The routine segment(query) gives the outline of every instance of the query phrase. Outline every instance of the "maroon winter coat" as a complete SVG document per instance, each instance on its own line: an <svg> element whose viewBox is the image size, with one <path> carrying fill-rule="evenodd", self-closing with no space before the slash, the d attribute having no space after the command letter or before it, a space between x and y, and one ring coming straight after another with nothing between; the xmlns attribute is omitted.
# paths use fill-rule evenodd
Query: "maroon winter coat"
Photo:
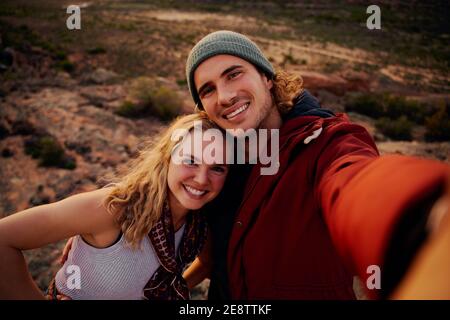
<svg viewBox="0 0 450 320"><path fill-rule="evenodd" d="M313 116L298 117L286 122L280 130L280 167L277 175L261 176L259 165L255 165L247 184L245 194L232 231L228 249L228 274L232 299L354 299L352 280L353 273L358 273L365 282L368 266L375 265L382 267L388 241L398 220L405 210L444 183L450 167L436 161L400 156L380 156L372 138L363 127L349 122L345 115L340 114L336 117L324 118ZM305 144L305 139L322 126L323 130L318 137Z"/></svg>

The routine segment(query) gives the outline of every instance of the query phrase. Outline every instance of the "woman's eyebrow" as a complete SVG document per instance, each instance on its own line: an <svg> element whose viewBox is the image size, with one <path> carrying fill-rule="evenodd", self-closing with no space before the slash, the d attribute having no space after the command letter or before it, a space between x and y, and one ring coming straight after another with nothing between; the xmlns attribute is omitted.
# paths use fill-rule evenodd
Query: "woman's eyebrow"
<svg viewBox="0 0 450 320"><path fill-rule="evenodd" d="M185 157L190 159L192 161L197 164L197 163L201 163L201 160L200 160L196 157L195 156L190 154L186 154Z"/></svg>

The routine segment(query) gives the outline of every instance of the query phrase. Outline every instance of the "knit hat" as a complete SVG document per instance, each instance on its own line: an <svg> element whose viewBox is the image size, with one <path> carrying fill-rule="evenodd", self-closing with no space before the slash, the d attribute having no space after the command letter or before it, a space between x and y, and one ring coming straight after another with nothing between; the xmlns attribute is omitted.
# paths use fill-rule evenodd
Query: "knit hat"
<svg viewBox="0 0 450 320"><path fill-rule="evenodd" d="M198 107L201 107L200 99L196 90L194 80L194 73L197 67L204 61L216 55L225 54L236 56L245 60L251 63L260 70L264 72L269 78L273 78L275 73L271 64L263 54L256 44L244 35L235 32L222 30L223 31L217 31L209 34L199 41L192 49L188 57L186 65L186 75L189 89L194 101Z"/></svg>

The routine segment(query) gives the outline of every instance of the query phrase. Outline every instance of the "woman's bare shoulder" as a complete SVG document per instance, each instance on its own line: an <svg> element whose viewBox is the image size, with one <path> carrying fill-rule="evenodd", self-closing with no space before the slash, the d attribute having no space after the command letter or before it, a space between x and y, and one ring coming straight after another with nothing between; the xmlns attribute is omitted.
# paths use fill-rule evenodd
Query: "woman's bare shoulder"
<svg viewBox="0 0 450 320"><path fill-rule="evenodd" d="M115 219L111 213L105 207L104 203L109 194L112 190L112 187L102 188L95 190L76 194L54 204L67 210L71 210L75 209L77 211L80 218L86 218L96 226L98 226L99 231L102 232L105 228L108 229L115 226Z"/></svg>

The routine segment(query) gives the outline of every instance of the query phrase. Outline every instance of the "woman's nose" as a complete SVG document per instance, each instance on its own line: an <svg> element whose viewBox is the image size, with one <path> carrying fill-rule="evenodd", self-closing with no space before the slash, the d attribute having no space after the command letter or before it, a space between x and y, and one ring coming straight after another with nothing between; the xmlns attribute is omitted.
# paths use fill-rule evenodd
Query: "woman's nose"
<svg viewBox="0 0 450 320"><path fill-rule="evenodd" d="M195 176L194 177L194 181L201 186L204 186L208 184L208 171L206 167L202 166L200 166L196 172Z"/></svg>

